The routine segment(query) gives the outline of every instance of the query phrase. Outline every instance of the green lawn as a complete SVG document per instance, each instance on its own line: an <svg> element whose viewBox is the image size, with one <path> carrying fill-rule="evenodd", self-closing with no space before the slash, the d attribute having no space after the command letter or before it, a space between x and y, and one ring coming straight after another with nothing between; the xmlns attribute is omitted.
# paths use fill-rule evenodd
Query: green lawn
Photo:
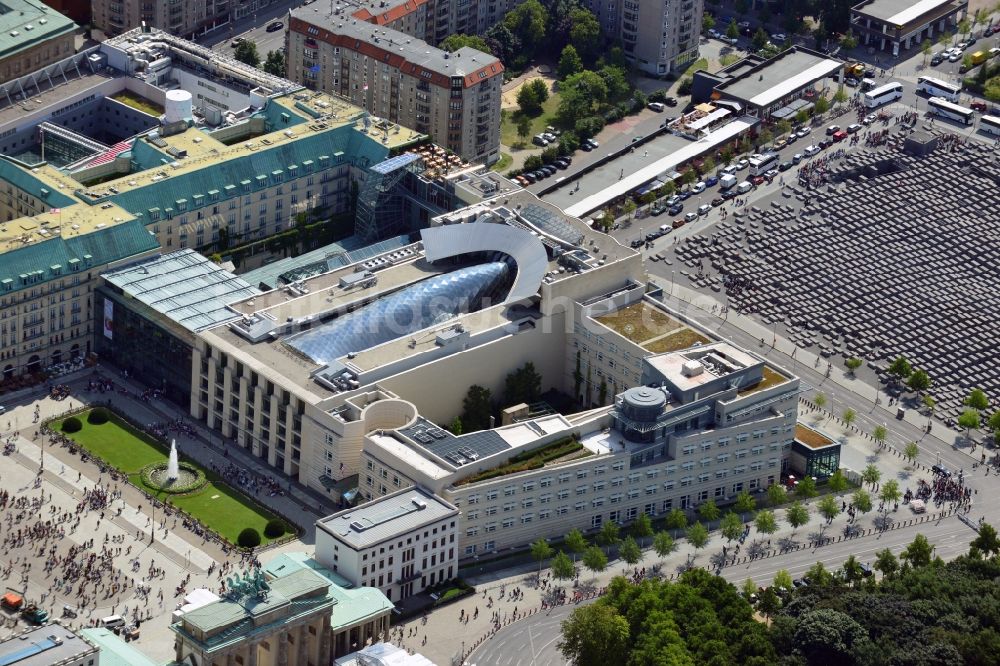
<svg viewBox="0 0 1000 666"><path fill-rule="evenodd" d="M139 473L148 464L167 461L168 452L163 445L150 436L135 429L114 415L110 421L101 425L92 425L86 421L87 412L77 415L83 426L81 430L68 436L89 452L128 475L131 482L162 501L166 501L191 515L232 543L236 542L239 532L249 526L261 533L262 545L272 541L264 535L264 527L269 520L276 517L238 491L224 483L216 474L199 466L206 474L209 483L192 495L179 496L155 490L144 484ZM61 431L62 421L55 421L50 425L54 430Z"/></svg>
<svg viewBox="0 0 1000 666"><path fill-rule="evenodd" d="M532 119L531 130L525 142L530 146L531 137L544 131L545 127L554 124L553 120L559 105L560 97L557 92L552 91L542 106L542 113ZM522 141L517 132L517 122L520 112L515 110L507 110L501 126L501 143L505 146L514 146Z"/></svg>
<svg viewBox="0 0 1000 666"><path fill-rule="evenodd" d="M491 171L500 172L506 171L509 167L513 160L512 156L507 153L501 152L500 155L500 159L491 167Z"/></svg>

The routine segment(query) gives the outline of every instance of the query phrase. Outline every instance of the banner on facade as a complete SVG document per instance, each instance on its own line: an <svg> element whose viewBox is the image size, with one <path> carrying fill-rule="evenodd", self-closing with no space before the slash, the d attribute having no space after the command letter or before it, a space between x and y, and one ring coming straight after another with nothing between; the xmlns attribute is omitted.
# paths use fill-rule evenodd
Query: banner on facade
<svg viewBox="0 0 1000 666"><path fill-rule="evenodd" d="M113 339L113 301L105 297L104 304L104 323L103 328L104 336L109 340Z"/></svg>

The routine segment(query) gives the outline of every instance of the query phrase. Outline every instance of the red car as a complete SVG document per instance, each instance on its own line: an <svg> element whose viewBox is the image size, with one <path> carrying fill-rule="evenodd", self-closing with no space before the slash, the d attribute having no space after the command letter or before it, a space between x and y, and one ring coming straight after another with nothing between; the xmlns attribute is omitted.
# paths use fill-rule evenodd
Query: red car
<svg viewBox="0 0 1000 666"><path fill-rule="evenodd" d="M970 103L970 107L975 110L981 113L987 113L988 108L986 103L979 101L975 101Z"/></svg>
<svg viewBox="0 0 1000 666"><path fill-rule="evenodd" d="M835 143L843 140L848 136L847 132L843 130L839 130L832 135L832 139Z"/></svg>
<svg viewBox="0 0 1000 666"><path fill-rule="evenodd" d="M761 175L757 175L759 176L754 176L751 180L751 181L755 186L759 186L765 182L765 177Z"/></svg>

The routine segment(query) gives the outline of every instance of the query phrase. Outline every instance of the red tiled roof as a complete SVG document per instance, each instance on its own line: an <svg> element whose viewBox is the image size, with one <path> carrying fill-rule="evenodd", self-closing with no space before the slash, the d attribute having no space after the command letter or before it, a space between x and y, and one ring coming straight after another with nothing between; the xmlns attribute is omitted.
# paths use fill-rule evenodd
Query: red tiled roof
<svg viewBox="0 0 1000 666"><path fill-rule="evenodd" d="M363 8L351 15L361 20L379 25L386 25L407 15L417 10L417 8L427 3L429 0L408 0L404 4L393 6L389 11L378 14L373 14L368 8Z"/></svg>

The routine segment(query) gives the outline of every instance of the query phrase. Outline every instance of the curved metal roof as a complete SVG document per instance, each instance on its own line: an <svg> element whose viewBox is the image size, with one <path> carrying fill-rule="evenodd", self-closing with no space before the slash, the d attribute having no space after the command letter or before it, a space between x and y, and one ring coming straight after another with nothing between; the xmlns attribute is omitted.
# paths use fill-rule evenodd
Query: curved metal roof
<svg viewBox="0 0 1000 666"><path fill-rule="evenodd" d="M426 259L432 262L468 253L485 252L502 252L514 259L518 273L504 302L515 302L527 299L535 295L548 268L548 259L544 245L536 236L527 231L503 224L491 223L473 223L440 226L421 230Z"/></svg>

